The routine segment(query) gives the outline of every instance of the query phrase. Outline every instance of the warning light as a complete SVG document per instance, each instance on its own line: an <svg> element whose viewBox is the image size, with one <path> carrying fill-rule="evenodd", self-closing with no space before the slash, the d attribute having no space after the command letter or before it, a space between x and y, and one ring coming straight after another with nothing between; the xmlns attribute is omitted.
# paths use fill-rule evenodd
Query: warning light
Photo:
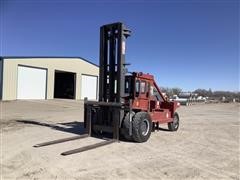
<svg viewBox="0 0 240 180"><path fill-rule="evenodd" d="M139 106L139 101L137 101L136 104L136 106Z"/></svg>

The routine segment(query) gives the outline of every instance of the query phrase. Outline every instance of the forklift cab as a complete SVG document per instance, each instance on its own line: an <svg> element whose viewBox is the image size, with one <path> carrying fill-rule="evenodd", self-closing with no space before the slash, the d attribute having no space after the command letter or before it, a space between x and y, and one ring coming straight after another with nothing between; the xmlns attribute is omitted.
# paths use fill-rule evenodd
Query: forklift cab
<svg viewBox="0 0 240 180"><path fill-rule="evenodd" d="M164 95L160 94L154 82L153 77L152 75L140 73L132 73L132 75L129 75L125 76L125 100L127 101L132 98L133 104L133 109L139 109L152 112L152 111L156 109L160 109L160 104L165 101L166 101L163 96ZM150 110L149 108L148 110L149 106L150 104Z"/></svg>

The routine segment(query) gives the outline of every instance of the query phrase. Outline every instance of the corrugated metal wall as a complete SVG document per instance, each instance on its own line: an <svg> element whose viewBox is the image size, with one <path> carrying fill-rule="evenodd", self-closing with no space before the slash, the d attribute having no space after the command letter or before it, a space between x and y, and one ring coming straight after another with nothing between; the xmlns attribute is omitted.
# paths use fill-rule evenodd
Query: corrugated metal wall
<svg viewBox="0 0 240 180"><path fill-rule="evenodd" d="M54 78L55 70L66 71L76 73L76 99L81 99L81 74L87 74L97 76L99 75L99 68L96 66L86 61L79 58L14 58L16 59L10 58L4 58L3 71L3 75L2 96L2 100L15 100L17 96L17 82L18 78L17 71L18 65L28 66L32 67L47 68L47 99L53 99L54 93Z"/></svg>

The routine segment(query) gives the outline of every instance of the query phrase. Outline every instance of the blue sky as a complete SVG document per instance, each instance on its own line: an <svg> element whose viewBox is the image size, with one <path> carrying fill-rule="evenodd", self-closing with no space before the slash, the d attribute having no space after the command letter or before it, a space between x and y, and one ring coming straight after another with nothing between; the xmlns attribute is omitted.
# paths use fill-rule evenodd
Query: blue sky
<svg viewBox="0 0 240 180"><path fill-rule="evenodd" d="M99 26L118 21L124 22L132 31L132 35L127 41L127 50L126 55L127 61L131 63L129 71L140 71L153 74L160 87L179 87L185 90L194 90L198 88L202 88L216 90L229 90L234 91L239 90L239 0L153 0L145 1L141 0L119 1L102 0L104 1L82 0L23 0L19 1L11 0L0 0L0 34L0 56L81 56L97 64L99 60Z"/></svg>

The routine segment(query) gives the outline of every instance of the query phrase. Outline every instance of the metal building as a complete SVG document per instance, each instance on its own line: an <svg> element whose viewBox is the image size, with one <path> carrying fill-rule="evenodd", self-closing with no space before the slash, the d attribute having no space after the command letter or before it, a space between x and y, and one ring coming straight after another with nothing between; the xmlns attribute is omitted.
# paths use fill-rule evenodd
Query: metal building
<svg viewBox="0 0 240 180"><path fill-rule="evenodd" d="M52 99L56 98L79 99L83 99L86 97L92 100L96 100L98 96L98 81L99 67L96 65L82 58L76 57L0 57L0 99L5 100L28 99Z"/></svg>

